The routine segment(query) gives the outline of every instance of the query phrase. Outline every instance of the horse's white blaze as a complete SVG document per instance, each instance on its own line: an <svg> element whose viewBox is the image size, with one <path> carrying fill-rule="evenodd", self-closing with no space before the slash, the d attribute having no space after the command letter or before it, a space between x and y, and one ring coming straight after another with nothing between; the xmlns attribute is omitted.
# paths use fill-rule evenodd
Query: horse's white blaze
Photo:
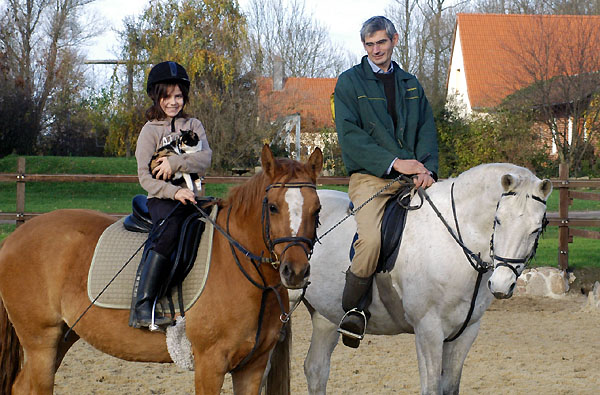
<svg viewBox="0 0 600 395"><path fill-rule="evenodd" d="M296 236L299 230L302 218L303 197L299 188L290 188L286 191L285 198L286 202L288 205L290 224L290 229L292 233L292 237Z"/></svg>

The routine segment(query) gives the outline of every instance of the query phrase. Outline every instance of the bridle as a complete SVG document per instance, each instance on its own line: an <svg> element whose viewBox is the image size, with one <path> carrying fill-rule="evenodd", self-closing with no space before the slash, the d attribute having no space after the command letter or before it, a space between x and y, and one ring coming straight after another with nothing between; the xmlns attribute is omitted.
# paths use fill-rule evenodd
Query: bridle
<svg viewBox="0 0 600 395"><path fill-rule="evenodd" d="M528 255L523 258L508 258L497 255L494 251L494 235L498 221L495 216L493 230L490 242L490 256L494 262L498 262L494 265L494 269L501 267L507 267L515 274L515 281L519 277L522 272L528 265L535 255L537 250L539 239L546 227L548 223L545 212L542 221L542 226L537 231L534 244ZM531 194L532 199L541 203L546 207L546 201L541 198ZM501 194L501 198L507 196L516 196L516 192L512 191ZM499 201L496 208L497 212L500 202ZM520 265L524 265L521 268Z"/></svg>
<svg viewBox="0 0 600 395"><path fill-rule="evenodd" d="M261 221L264 244L268 247L269 257L255 255L238 242L231 236L229 227L230 221L231 205L228 210L226 223L227 230L223 229L201 207L194 205L201 215L215 227L229 242L234 261L242 273L251 284L262 291L261 304L258 316L258 323L254 346L238 365L231 370L232 372L240 369L248 363L258 348L262 327L263 319L266 308L266 300L268 293L272 291L276 297L281 311L279 319L283 323L279 336L285 336L285 327L292 314L302 301L304 297L308 283L302 288L302 295L294 305L286 312L285 306L277 289L281 286L281 282L275 285L268 285L266 279L260 269L261 263L269 263L278 272L281 259L286 251L293 245L301 245L309 260L310 259L316 238L316 230L318 226L318 216L315 222L314 237L310 239L302 236L293 236L271 239L270 230L271 228L267 193L274 188L310 188L316 190L316 184L309 182L294 182L288 183L281 182L271 184L266 187L265 195L263 199ZM236 249L249 259L260 279L260 282L254 280L240 262L236 253ZM282 243L289 243L278 257L274 249L276 245ZM304 244L308 245L307 249Z"/></svg>
<svg viewBox="0 0 600 395"><path fill-rule="evenodd" d="M316 238L318 223L318 216L315 222L315 228L311 239L300 236L292 236L277 238L273 240L271 236L270 212L267 193L272 189L279 188L310 188L316 190L316 185L309 182L298 182L286 183L271 183L266 189L262 205L262 213L261 218L263 235L263 239L271 255L276 258L269 263L277 270L278 269L282 258L285 253L290 247L298 245L302 247L309 260L311 258ZM275 246L282 243L288 243L279 256L275 251Z"/></svg>
<svg viewBox="0 0 600 395"><path fill-rule="evenodd" d="M476 254L465 245L462 238L457 217L454 195L454 183L452 183L451 190L451 205L455 224L456 234L432 201L427 193L421 187L417 190L420 197L428 202L449 233L452 237L462 249L467 259L471 265L478 273L473 293L469 310L466 318L458 332L452 336L445 339L444 342L451 342L457 339L461 335L468 325L473 313L475 306L478 292L483 275L487 272L495 269L500 266L504 266L510 268L516 276L515 281L519 277L520 273L512 264L518 265L523 264L521 272L535 255L537 249L539 238L548 223L545 212L542 222L542 226L538 229L535 242L533 248L527 256L523 258L507 258L499 256L494 253L494 236L497 219L494 215L494 226L490 242L490 257L499 263L494 264L481 259L481 253ZM516 195L516 192L513 191L502 194L500 199L497 204L496 211L498 210L502 197ZM530 196L535 200L546 205L546 201L536 196Z"/></svg>

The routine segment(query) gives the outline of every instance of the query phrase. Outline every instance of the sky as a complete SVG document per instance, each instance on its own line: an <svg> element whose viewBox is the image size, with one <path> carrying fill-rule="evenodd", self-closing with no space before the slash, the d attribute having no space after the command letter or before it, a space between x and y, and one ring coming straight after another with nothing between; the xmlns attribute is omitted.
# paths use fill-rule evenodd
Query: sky
<svg viewBox="0 0 600 395"><path fill-rule="evenodd" d="M362 23L371 16L378 15L384 15L384 11L394 0L305 0L306 10L312 12L314 16L320 23L329 28L331 38L333 42L342 46L359 58L365 53L361 43L359 33ZM97 60L118 59L118 47L117 36L114 31L123 29L123 18L132 15L138 16L150 1L148 0L97 0L89 6L94 8L100 23L104 21L106 25L106 32L92 41L89 47L87 58ZM243 11L250 0L238 0Z"/></svg>

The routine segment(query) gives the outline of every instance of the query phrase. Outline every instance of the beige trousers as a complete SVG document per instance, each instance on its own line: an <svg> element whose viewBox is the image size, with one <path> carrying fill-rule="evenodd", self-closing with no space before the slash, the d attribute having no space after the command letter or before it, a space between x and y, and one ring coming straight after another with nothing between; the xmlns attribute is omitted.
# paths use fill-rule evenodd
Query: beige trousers
<svg viewBox="0 0 600 395"><path fill-rule="evenodd" d="M396 182L376 198L371 201L362 208L355 214L355 218L357 225L358 239L354 244L355 254L352 261L350 269L353 274L362 278L370 277L375 272L380 251L381 243L381 224L386 202L393 195L402 187L402 184ZM355 208L357 208L391 181L367 174L353 173L350 178L348 192L350 200L353 202Z"/></svg>

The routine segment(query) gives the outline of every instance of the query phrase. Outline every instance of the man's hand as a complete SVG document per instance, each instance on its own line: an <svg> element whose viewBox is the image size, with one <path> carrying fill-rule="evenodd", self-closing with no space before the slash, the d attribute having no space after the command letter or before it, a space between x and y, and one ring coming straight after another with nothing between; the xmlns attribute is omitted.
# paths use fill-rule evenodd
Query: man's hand
<svg viewBox="0 0 600 395"><path fill-rule="evenodd" d="M153 170L153 174L157 179L168 180L171 178L172 174L172 170L167 158L168 157L162 157L156 160L160 164Z"/></svg>
<svg viewBox="0 0 600 395"><path fill-rule="evenodd" d="M429 174L429 172L423 164L417 160L411 159L406 160L396 159L393 164L393 169L402 174L409 175L425 174Z"/></svg>
<svg viewBox="0 0 600 395"><path fill-rule="evenodd" d="M428 171L427 173L420 173L413 177L413 181L415 185L415 188L421 187L425 189L431 186L435 181Z"/></svg>
<svg viewBox="0 0 600 395"><path fill-rule="evenodd" d="M187 201L194 203L196 203L194 192L190 190L185 188L180 188L175 194L174 199L184 204L187 204Z"/></svg>

